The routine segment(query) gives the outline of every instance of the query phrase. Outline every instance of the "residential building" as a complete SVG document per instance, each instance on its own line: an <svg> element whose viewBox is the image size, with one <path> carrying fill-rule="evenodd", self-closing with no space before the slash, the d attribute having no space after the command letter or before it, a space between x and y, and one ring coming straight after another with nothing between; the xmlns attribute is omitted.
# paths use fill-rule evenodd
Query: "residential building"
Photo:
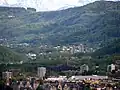
<svg viewBox="0 0 120 90"><path fill-rule="evenodd" d="M45 77L46 72L46 68L44 67L38 67L38 77L43 79L43 77Z"/></svg>
<svg viewBox="0 0 120 90"><path fill-rule="evenodd" d="M2 72L2 77L3 79L7 79L12 78L12 72L11 72L5 71L7 72Z"/></svg>

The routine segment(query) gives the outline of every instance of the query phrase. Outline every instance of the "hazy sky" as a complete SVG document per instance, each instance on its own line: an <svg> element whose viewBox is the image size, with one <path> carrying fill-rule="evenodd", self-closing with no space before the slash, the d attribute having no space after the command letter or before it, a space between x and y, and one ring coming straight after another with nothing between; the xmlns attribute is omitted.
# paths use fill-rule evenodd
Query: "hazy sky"
<svg viewBox="0 0 120 90"><path fill-rule="evenodd" d="M35 8L40 11L46 11L53 10L57 10L64 7L70 7L77 6L81 6L85 4L89 4L88 3L96 1L97 0L0 0L1 5L5 5L5 3L6 3L12 6L18 6L27 7L31 7Z"/></svg>

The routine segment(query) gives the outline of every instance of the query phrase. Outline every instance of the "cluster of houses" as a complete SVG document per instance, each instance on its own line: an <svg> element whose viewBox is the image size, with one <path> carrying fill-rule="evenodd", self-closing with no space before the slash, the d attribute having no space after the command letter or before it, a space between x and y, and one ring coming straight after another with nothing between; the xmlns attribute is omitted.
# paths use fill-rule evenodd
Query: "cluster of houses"
<svg viewBox="0 0 120 90"><path fill-rule="evenodd" d="M20 69L11 69L9 71L6 71L6 72L2 72L2 77L3 79L7 79L18 76L21 73L21 70ZM38 67L38 69L37 69L37 73L36 75L38 78L44 78L47 72L47 69L45 67ZM107 67L107 72L113 73L114 74L114 72L118 72L119 71L119 69L116 70L117 67L117 64L111 64L111 65L108 65L108 67ZM80 71L79 71L81 74L85 72L88 72L90 69L89 69L89 66L87 64L84 64L80 66ZM81 75L78 75L78 76L73 76L77 78L84 78ZM96 66L96 68L99 68L99 66ZM105 77L101 77L101 78L105 78ZM88 76L85 76L85 77L88 77ZM49 78L49 79L52 79L52 78ZM91 76L90 76L91 77ZM93 76L92 77L93 77ZM72 77L73 78L73 77ZM96 77L97 78L97 77ZM100 77L99 77L100 78Z"/></svg>

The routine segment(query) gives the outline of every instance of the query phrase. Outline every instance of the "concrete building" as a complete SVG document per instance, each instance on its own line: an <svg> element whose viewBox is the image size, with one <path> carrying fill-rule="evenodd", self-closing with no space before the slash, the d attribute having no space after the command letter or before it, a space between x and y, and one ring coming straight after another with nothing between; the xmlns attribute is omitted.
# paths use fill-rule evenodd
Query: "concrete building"
<svg viewBox="0 0 120 90"><path fill-rule="evenodd" d="M46 68L44 67L38 67L38 77L43 79L43 77L45 77L46 72Z"/></svg>
<svg viewBox="0 0 120 90"><path fill-rule="evenodd" d="M2 78L4 79L8 79L12 77L12 72L11 72L5 71L7 72L2 72Z"/></svg>
<svg viewBox="0 0 120 90"><path fill-rule="evenodd" d="M95 80L104 79L108 79L108 76L99 76L93 75L91 76L73 76L68 79L70 81L75 80L73 81L78 80L83 80L88 79L86 80L93 79L97 79Z"/></svg>
<svg viewBox="0 0 120 90"><path fill-rule="evenodd" d="M110 64L112 65L108 65L107 68L107 72L111 72L115 70L116 68L115 64Z"/></svg>
<svg viewBox="0 0 120 90"><path fill-rule="evenodd" d="M28 58L34 60L32 59L36 59L37 55L33 53L28 53L27 56Z"/></svg>
<svg viewBox="0 0 120 90"><path fill-rule="evenodd" d="M89 70L89 69L88 65L84 64L80 67L80 72L82 73L86 71L87 73Z"/></svg>

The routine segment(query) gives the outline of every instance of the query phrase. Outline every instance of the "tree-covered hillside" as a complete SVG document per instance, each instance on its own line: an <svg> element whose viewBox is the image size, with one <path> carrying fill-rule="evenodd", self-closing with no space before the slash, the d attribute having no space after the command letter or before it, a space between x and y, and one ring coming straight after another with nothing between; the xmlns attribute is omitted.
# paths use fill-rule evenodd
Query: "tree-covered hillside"
<svg viewBox="0 0 120 90"><path fill-rule="evenodd" d="M20 64L20 62L24 62L28 59L26 57L8 48L1 46L0 47L0 63L4 63L15 64L17 63Z"/></svg>
<svg viewBox="0 0 120 90"><path fill-rule="evenodd" d="M80 7L72 8L64 10L59 11L45 12L31 12L27 10L22 10L18 9L19 13L16 14L15 10L10 8L9 6L8 11L2 10L0 8L0 34L1 38L5 38L11 43L19 43L24 42L38 44L42 43L53 44L68 44L79 43L83 43L94 46L98 46L101 44L103 44L112 40L120 37L120 11L120 2L104 1L96 1L96 2Z"/></svg>
<svg viewBox="0 0 120 90"><path fill-rule="evenodd" d="M94 55L98 56L102 55L101 56L107 55L111 55L120 54L120 39L116 39L118 40L115 40L109 43L104 46L103 47L103 48L98 49L95 53L94 51Z"/></svg>

